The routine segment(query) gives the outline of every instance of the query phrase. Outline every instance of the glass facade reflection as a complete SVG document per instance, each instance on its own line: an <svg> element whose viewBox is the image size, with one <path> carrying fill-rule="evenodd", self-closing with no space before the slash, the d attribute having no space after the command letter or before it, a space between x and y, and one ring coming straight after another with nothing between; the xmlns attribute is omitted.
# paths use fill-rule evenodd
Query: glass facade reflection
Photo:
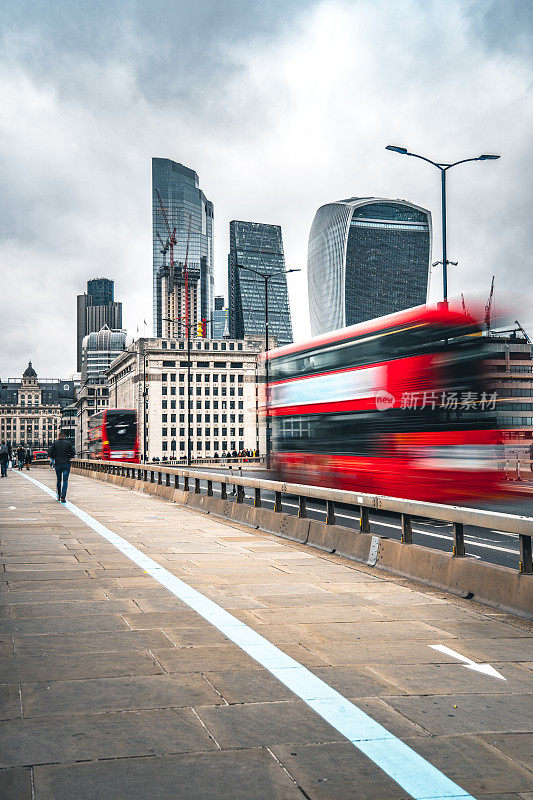
<svg viewBox="0 0 533 800"><path fill-rule="evenodd" d="M426 299L431 252L431 213L404 201L373 198L351 198L322 206L317 212L310 231L308 251L308 281L311 327L314 336L425 303Z"/></svg>
<svg viewBox="0 0 533 800"><path fill-rule="evenodd" d="M223 339L225 334L229 339L229 332L228 309L225 307L224 296L216 296L214 299L214 307L212 325L212 339Z"/></svg>
<svg viewBox="0 0 533 800"><path fill-rule="evenodd" d="M213 258L213 205L205 196L199 187L199 178L195 171L169 159L152 158L152 208L153 230L153 334L158 337L162 337L162 305L160 271L164 266L169 264L169 253L162 254L162 246L157 233L163 242L167 242L168 232L156 192L156 188L161 197L167 218L171 229L176 228L177 243L174 247L174 265L185 262L188 229L190 219L190 231L188 257L188 265L192 275L198 275L198 301L196 305L197 317L208 319L212 316L214 289ZM198 321L191 317L191 323Z"/></svg>
<svg viewBox="0 0 533 800"><path fill-rule="evenodd" d="M249 267L265 274L282 273L268 281L268 315L270 336L276 336L279 346L293 341L291 319L286 280L282 237L280 226L252 222L232 221L230 225L230 252L228 261L229 313L229 330L231 339L242 339L245 335L265 337L265 283L261 277L241 267Z"/></svg>

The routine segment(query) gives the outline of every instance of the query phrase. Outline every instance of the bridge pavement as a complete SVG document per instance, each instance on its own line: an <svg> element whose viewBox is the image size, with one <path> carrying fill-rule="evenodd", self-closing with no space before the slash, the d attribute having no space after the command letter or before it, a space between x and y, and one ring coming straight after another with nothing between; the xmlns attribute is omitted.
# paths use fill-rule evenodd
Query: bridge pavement
<svg viewBox="0 0 533 800"><path fill-rule="evenodd" d="M41 487L10 471L0 482L1 561L0 626L0 796L3 800L50 799L101 800L190 798L194 800L347 800L400 800L404 798L474 797L480 800L533 800L533 628L524 621L322 554L201 515L155 498L77 476L70 476L69 499L77 509L58 505ZM384 726L385 748L369 747L363 736L344 737L333 715L291 689L187 604L200 605L205 596L258 633L347 699L351 724ZM456 658L429 647L440 644L476 662L488 662L503 678L470 670ZM177 584L198 590L187 603L174 595L171 581L157 576L177 575ZM141 569L128 555L130 545L165 569ZM122 551L98 532L98 522L127 542ZM407 760L394 758L398 747L415 758L417 775L406 775ZM25 474L52 488L52 473L43 467ZM457 791L441 789L441 776L457 784ZM87 511L92 517L80 519L75 510Z"/></svg>

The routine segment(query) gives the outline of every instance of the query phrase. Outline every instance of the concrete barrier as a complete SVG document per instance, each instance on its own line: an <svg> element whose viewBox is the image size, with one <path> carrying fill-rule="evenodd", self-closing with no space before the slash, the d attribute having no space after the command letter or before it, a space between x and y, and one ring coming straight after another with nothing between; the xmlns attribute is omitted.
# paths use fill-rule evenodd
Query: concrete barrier
<svg viewBox="0 0 533 800"><path fill-rule="evenodd" d="M533 618L533 576L466 556L456 557L449 553L413 544L409 544L337 525L331 525L237 502L233 499L223 499L159 484L102 472L92 472L75 467L74 473L125 486L174 502L196 511L206 513L336 555L470 599L529 619Z"/></svg>

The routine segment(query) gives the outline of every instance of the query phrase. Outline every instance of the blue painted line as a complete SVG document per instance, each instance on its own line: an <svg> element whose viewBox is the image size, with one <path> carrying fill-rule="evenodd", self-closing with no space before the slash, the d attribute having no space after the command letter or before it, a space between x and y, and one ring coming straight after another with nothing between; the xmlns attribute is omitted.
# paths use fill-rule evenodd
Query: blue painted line
<svg viewBox="0 0 533 800"><path fill-rule="evenodd" d="M416 800L476 800L383 726L303 666L217 604L187 584L81 509L68 501L63 505L90 528L112 544L132 561L221 632L266 669L373 762ZM56 493L27 474L18 473L55 499Z"/></svg>

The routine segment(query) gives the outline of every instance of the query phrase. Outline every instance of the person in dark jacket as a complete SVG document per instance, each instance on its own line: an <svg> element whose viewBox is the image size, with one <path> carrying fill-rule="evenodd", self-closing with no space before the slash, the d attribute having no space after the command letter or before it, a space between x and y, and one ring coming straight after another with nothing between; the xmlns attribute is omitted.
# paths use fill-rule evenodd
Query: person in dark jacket
<svg viewBox="0 0 533 800"><path fill-rule="evenodd" d="M57 441L53 443L50 452L50 457L54 459L57 479L57 500L62 503L66 502L67 487L70 470L70 463L75 454L71 442L67 440L63 431L60 431Z"/></svg>
<svg viewBox="0 0 533 800"><path fill-rule="evenodd" d="M33 455L31 450L28 447L25 452L24 461L26 467L26 471L30 469L30 465L33 459Z"/></svg>
<svg viewBox="0 0 533 800"><path fill-rule="evenodd" d="M21 444L16 451L18 465L18 469L21 470L23 469L25 456L25 450L24 448Z"/></svg>
<svg viewBox="0 0 533 800"><path fill-rule="evenodd" d="M0 459L1 473L1 477L6 477L7 473L9 458L9 446L5 441L0 444Z"/></svg>

